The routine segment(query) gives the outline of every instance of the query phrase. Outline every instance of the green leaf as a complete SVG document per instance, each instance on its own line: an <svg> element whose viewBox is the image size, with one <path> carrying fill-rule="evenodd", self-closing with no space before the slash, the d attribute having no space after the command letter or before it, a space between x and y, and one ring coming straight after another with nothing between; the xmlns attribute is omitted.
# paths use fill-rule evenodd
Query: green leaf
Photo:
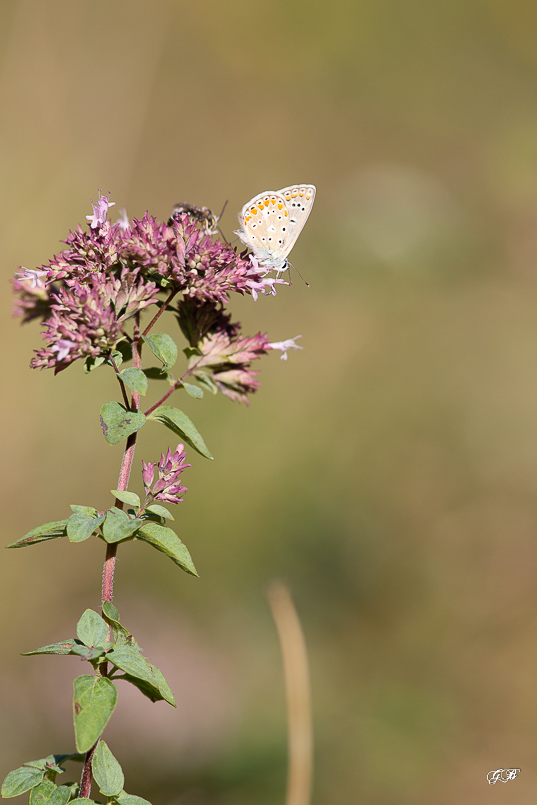
<svg viewBox="0 0 537 805"><path fill-rule="evenodd" d="M69 782L60 788L67 788L69 792L69 796L74 799L78 795L80 787L78 783L74 782ZM77 754L72 756L72 759L84 763L85 761L85 753L83 754Z"/></svg>
<svg viewBox="0 0 537 805"><path fill-rule="evenodd" d="M86 646L91 647L98 646L107 640L108 634L108 626L102 617L96 612L91 609L87 609L81 617L77 625L77 636Z"/></svg>
<svg viewBox="0 0 537 805"><path fill-rule="evenodd" d="M146 507L145 511L167 519L174 520L173 516L169 510L162 506L154 503Z"/></svg>
<svg viewBox="0 0 537 805"><path fill-rule="evenodd" d="M82 675L74 680L74 696L73 700L74 722L76 745L78 752L87 752L94 744L100 736L112 714L117 702L117 689L113 682L105 677L97 677L89 675Z"/></svg>
<svg viewBox="0 0 537 805"><path fill-rule="evenodd" d="M180 539L170 528L151 521L145 521L136 534L136 538L146 541L158 550L168 556L185 571L193 575L198 576L198 574L193 563L188 550L184 544Z"/></svg>
<svg viewBox="0 0 537 805"><path fill-rule="evenodd" d="M201 371L193 373L197 381L211 393L215 396L218 392L218 388L216 384L210 375L206 372Z"/></svg>
<svg viewBox="0 0 537 805"><path fill-rule="evenodd" d="M115 401L105 403L102 407L100 416L103 433L107 442L112 445L117 444L127 437L141 428L145 423L146 418L143 413L136 411L129 411L122 405Z"/></svg>
<svg viewBox="0 0 537 805"><path fill-rule="evenodd" d="M8 548L17 548L39 543L40 542L65 536L67 520L63 520L46 523L33 529L17 541L6 546Z"/></svg>
<svg viewBox="0 0 537 805"><path fill-rule="evenodd" d="M138 509L140 508L141 504L139 496L135 493L130 492L126 491L116 490L111 490L112 495L117 499L126 504L133 506Z"/></svg>
<svg viewBox="0 0 537 805"><path fill-rule="evenodd" d="M142 395L146 395L148 384L147 377L141 369L132 367L123 370L119 375L125 384L134 391Z"/></svg>
<svg viewBox="0 0 537 805"><path fill-rule="evenodd" d="M120 623L120 618L119 613L116 607L110 601L104 600L102 607L104 616L110 621Z"/></svg>
<svg viewBox="0 0 537 805"><path fill-rule="evenodd" d="M71 654L77 655L86 661L91 662L104 656L109 645L94 647L88 647L84 645L75 644L71 650Z"/></svg>
<svg viewBox="0 0 537 805"><path fill-rule="evenodd" d="M41 758L37 760L28 761L23 765L33 768L39 769L43 771L47 771L47 762L48 758Z"/></svg>
<svg viewBox="0 0 537 805"><path fill-rule="evenodd" d="M79 514L84 514L88 516L92 516L96 517L100 513L94 507L71 504L70 507L73 512Z"/></svg>
<svg viewBox="0 0 537 805"><path fill-rule="evenodd" d="M130 675L151 682L153 681L146 659L141 655L139 650L128 645L115 648L107 654L107 659L121 670Z"/></svg>
<svg viewBox="0 0 537 805"><path fill-rule="evenodd" d="M103 535L106 542L110 543L114 543L131 537L134 532L139 528L142 521L129 518L125 512L113 506L107 513L103 528Z"/></svg>
<svg viewBox="0 0 537 805"><path fill-rule="evenodd" d="M95 805L95 801L91 799L87 798L80 797L74 799L70 801L70 805Z"/></svg>
<svg viewBox="0 0 537 805"><path fill-rule="evenodd" d="M124 358L123 354L118 350L112 350L108 358L108 362L113 365L115 365L119 370L119 368L123 362Z"/></svg>
<svg viewBox="0 0 537 805"><path fill-rule="evenodd" d="M172 367L175 363L177 359L178 351L176 344L170 336L164 333L154 333L148 336L142 336L143 339L153 353L163 364L166 369Z"/></svg>
<svg viewBox="0 0 537 805"><path fill-rule="evenodd" d="M49 756L49 766L51 762L52 763L59 764L64 762L67 760L71 760L84 763L85 759L85 755L77 752L73 753L67 754L57 754ZM68 783L67 786L71 787L77 783ZM61 769L62 773L66 769Z"/></svg>
<svg viewBox="0 0 537 805"><path fill-rule="evenodd" d="M67 655L71 653L74 645L78 642L73 638L64 641L51 644L29 652L24 652L22 656L26 656L42 654L48 654Z"/></svg>
<svg viewBox="0 0 537 805"><path fill-rule="evenodd" d="M113 640L118 646L128 644L135 646L137 646L137 643L129 631L121 624L118 611L113 604L107 601L103 602L103 613L106 619L110 623L112 630Z"/></svg>
<svg viewBox="0 0 537 805"><path fill-rule="evenodd" d="M17 796L33 788L41 783L44 775L44 770L30 767L25 765L8 773L1 787L1 797L8 798Z"/></svg>
<svg viewBox="0 0 537 805"><path fill-rule="evenodd" d="M106 359L104 356L99 356L95 358L89 356L85 359L83 371L87 374L94 370L96 368L104 363Z"/></svg>
<svg viewBox="0 0 537 805"><path fill-rule="evenodd" d="M163 693L158 684L156 677L152 683L145 680L127 674L123 677L118 677L131 684L135 687L152 702L166 701L176 708L175 700L168 686L167 691L170 692Z"/></svg>
<svg viewBox="0 0 537 805"><path fill-rule="evenodd" d="M135 795L130 795L123 791L119 796L115 797L118 805L151 805L151 803L143 798Z"/></svg>
<svg viewBox="0 0 537 805"><path fill-rule="evenodd" d="M112 623L112 632L115 645L119 647L128 644L126 645L138 646L137 642L128 629L122 625L117 623Z"/></svg>
<svg viewBox="0 0 537 805"><path fill-rule="evenodd" d="M168 374L165 370L158 367L150 367L143 370L147 378L151 380L164 380L168 379Z"/></svg>
<svg viewBox="0 0 537 805"><path fill-rule="evenodd" d="M51 796L55 791L57 787L55 783L45 778L40 784L32 789L30 794L29 801L30 805L45 805L49 801Z"/></svg>
<svg viewBox="0 0 537 805"><path fill-rule="evenodd" d="M102 794L108 797L114 797L118 795L122 792L124 783L124 775L120 765L110 750L105 742L101 740L98 744L92 759L92 768L93 776Z"/></svg>
<svg viewBox="0 0 537 805"><path fill-rule="evenodd" d="M62 768L59 764L69 759L80 759L80 755L76 754L75 755L69 754L51 754L45 758L34 761L27 762L25 765L29 765L41 768L47 772L52 772L61 773L65 772L65 768Z"/></svg>
<svg viewBox="0 0 537 805"><path fill-rule="evenodd" d="M107 654L107 659L127 674L126 680L132 683L153 701L164 700L175 706L173 694L161 672L136 650L129 646L122 646L114 649Z"/></svg>
<svg viewBox="0 0 537 805"><path fill-rule="evenodd" d="M77 511L68 518L67 523L67 535L70 542L82 542L90 537L104 521L106 515L100 515L94 509L95 514ZM80 509L90 507L70 507Z"/></svg>
<svg viewBox="0 0 537 805"><path fill-rule="evenodd" d="M52 794L48 801L48 805L66 805L71 795L71 786L64 785L56 788Z"/></svg>
<svg viewBox="0 0 537 805"><path fill-rule="evenodd" d="M189 396L199 399L203 397L204 393L202 389L195 385L182 382L182 385L185 390Z"/></svg>
<svg viewBox="0 0 537 805"><path fill-rule="evenodd" d="M173 706L176 706L173 693L160 669L150 663L149 663L153 676L155 682L158 686L159 691L163 698L165 700Z"/></svg>
<svg viewBox="0 0 537 805"><path fill-rule="evenodd" d="M116 351L120 353L124 362L132 360L132 344L125 340L119 342L116 346ZM114 351L110 354L115 355Z"/></svg>
<svg viewBox="0 0 537 805"><path fill-rule="evenodd" d="M190 419L179 409L169 406L160 406L146 418L160 421L203 456L212 460L212 457L202 437Z"/></svg>

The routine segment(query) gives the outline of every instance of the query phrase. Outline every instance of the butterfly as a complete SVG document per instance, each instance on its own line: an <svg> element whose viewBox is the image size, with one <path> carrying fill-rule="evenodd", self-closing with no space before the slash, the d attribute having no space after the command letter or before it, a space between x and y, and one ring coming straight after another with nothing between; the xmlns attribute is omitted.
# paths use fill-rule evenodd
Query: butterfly
<svg viewBox="0 0 537 805"><path fill-rule="evenodd" d="M265 191L253 197L242 209L238 216L241 229L235 232L245 245L250 248L261 269L283 272L289 268L288 256L305 224L313 206L316 190L315 185L301 184L286 187L278 191Z"/></svg>

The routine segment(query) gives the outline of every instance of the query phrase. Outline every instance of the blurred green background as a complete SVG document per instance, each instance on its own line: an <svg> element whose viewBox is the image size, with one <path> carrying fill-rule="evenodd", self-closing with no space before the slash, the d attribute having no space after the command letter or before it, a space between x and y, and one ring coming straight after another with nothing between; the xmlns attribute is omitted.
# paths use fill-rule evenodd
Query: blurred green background
<svg viewBox="0 0 537 805"><path fill-rule="evenodd" d="M89 211L100 187L133 217L148 211L165 219L177 200L219 209L230 199L221 226L230 238L238 211L253 194L297 182L317 184L316 205L291 257L311 288L297 278L275 298L232 300L247 333L267 330L274 341L301 334L304 351L260 361L262 388L248 409L221 398L178 400L199 427L217 460L194 458L176 523L194 557L201 579L190 578L145 544L127 544L119 552L115 604L149 656L163 669L177 696L177 711L125 689L105 736L127 773L126 790L168 805L283 805L286 768L286 716L279 646L264 594L272 577L287 580L301 616L310 652L316 739L314 804L534 803L537 783L537 5L529 0L373 0L226 2L171 0L4 0L0 6L0 134L2 258L2 534L6 544L40 523L68 516L70 503L109 507L122 451L103 442L97 409L117 392L107 373L84 377L78 365L57 376L27 369L33 349L41 345L38 327L12 320L8 281L20 264L34 268L60 249L59 242ZM103 545L59 541L3 555L1 574L1 775L26 760L72 749L71 679L85 671L76 658L20 657L18 653L71 635L82 610L99 605ZM163 428L142 430L137 461L155 459L169 443ZM492 787L485 782L488 770L521 767L517 780Z"/></svg>

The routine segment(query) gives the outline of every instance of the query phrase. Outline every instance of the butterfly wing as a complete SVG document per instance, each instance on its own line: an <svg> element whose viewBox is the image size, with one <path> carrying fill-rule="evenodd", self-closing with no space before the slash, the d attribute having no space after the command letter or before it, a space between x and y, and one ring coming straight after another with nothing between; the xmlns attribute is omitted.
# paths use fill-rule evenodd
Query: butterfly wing
<svg viewBox="0 0 537 805"><path fill-rule="evenodd" d="M310 214L315 199L316 189L314 185L294 185L284 188L277 193L284 198L289 215L289 222L286 234L282 257L286 258L292 249Z"/></svg>
<svg viewBox="0 0 537 805"><path fill-rule="evenodd" d="M310 213L315 196L315 187L311 185L294 185L279 191L266 191L257 195L244 205L239 215L240 230L235 234L251 249L262 265L282 271L287 268L287 256L291 250Z"/></svg>
<svg viewBox="0 0 537 805"><path fill-rule="evenodd" d="M253 251L255 256L266 262L272 259L276 263L281 262L288 228L289 213L287 210L285 201L279 193L272 191L265 191L252 198L242 209L239 215L241 230L237 233L242 241Z"/></svg>

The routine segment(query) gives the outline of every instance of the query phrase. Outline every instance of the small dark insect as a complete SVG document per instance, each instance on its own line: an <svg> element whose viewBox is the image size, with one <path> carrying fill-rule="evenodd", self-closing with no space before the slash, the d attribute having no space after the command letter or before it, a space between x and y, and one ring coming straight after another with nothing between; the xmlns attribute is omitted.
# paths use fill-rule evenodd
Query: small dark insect
<svg viewBox="0 0 537 805"><path fill-rule="evenodd" d="M202 206L197 206L186 203L176 203L168 222L168 226L172 226L178 215L183 214L187 214L193 219L203 224L205 231L207 235L215 235L221 231L218 226L218 223L221 218L227 203L227 200L220 215L216 216L208 207Z"/></svg>

